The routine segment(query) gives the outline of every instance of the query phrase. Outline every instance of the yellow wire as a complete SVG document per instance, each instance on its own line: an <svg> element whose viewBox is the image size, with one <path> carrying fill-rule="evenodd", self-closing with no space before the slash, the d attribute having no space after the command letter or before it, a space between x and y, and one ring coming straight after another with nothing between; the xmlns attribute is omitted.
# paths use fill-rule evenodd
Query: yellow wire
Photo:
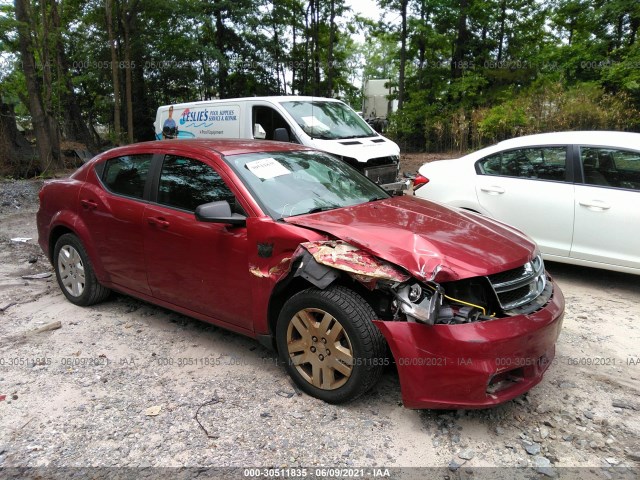
<svg viewBox="0 0 640 480"><path fill-rule="evenodd" d="M483 315L486 315L486 309L481 306L467 302L445 295L444 296L445 298L455 302L481 309L483 313Z"/></svg>
<svg viewBox="0 0 640 480"><path fill-rule="evenodd" d="M447 295L443 295L444 297L445 298L451 301L462 304L474 307L480 309L485 317L486 315L486 310L484 307L454 298ZM428 284L424 284L433 290L433 291L437 291L436 288Z"/></svg>

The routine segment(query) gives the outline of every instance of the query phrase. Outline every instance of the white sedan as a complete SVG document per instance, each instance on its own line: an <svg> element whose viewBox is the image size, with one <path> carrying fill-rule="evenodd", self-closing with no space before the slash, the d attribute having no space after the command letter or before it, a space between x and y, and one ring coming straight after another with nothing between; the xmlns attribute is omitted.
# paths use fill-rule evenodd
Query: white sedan
<svg viewBox="0 0 640 480"><path fill-rule="evenodd" d="M516 227L536 240L545 259L636 274L640 274L640 133L579 131L542 134L513 138L454 160L437 161L423 165L414 183L415 195L433 201L477 212Z"/></svg>

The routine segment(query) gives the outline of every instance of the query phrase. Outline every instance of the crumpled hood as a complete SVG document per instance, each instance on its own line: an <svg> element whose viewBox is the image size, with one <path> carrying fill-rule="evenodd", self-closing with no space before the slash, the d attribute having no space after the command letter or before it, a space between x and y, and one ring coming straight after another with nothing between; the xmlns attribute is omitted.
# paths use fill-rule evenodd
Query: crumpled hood
<svg viewBox="0 0 640 480"><path fill-rule="evenodd" d="M521 232L489 218L472 213L458 210L410 196L399 196L379 201L313 214L285 218L286 222L320 231L368 251L378 257L404 268L417 278L442 282L478 276L488 275L518 267L531 260L536 249L535 243Z"/></svg>

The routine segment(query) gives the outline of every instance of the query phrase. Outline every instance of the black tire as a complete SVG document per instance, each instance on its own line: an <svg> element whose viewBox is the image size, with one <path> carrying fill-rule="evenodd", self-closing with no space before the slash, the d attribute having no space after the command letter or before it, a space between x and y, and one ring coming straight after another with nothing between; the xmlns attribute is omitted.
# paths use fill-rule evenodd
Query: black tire
<svg viewBox="0 0 640 480"><path fill-rule="evenodd" d="M276 328L276 340L280 358L292 379L305 393L330 403L341 403L353 400L374 386L388 360L384 337L372 321L377 316L370 305L359 295L350 289L340 286L333 286L323 290L312 288L299 292L287 301L280 312Z"/></svg>
<svg viewBox="0 0 640 480"><path fill-rule="evenodd" d="M92 265L84 247L78 237L73 234L64 234L57 241L54 248L53 263L58 283L63 293L70 302L80 306L89 306L102 301L109 296L110 290L98 283Z"/></svg>

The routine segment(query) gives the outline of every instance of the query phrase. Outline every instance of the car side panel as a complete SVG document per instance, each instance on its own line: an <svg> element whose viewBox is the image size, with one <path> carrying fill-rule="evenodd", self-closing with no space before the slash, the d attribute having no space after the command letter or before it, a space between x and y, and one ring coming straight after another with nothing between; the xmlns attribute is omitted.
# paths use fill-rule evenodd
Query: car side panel
<svg viewBox="0 0 640 480"><path fill-rule="evenodd" d="M247 218L247 226L249 238L249 259L248 270L250 278L253 325L257 334L274 334L269 330L268 317L269 306L273 299L273 294L277 284L290 272L294 254L301 243L311 241L318 241L326 239L326 236L308 229L273 221L269 216Z"/></svg>
<svg viewBox="0 0 640 480"><path fill-rule="evenodd" d="M82 222L86 227L90 240L84 244L90 243L98 254L102 265L109 277L109 281L113 283L141 293L150 293L145 270L142 233L141 228L142 216L147 203L143 201L113 194L107 191L96 181L86 183L82 188L80 195L81 206L79 213Z"/></svg>
<svg viewBox="0 0 640 480"><path fill-rule="evenodd" d="M419 169L419 173L431 181L417 190L415 196L439 203L475 211L479 213L486 214L479 203L475 190L475 173L472 162L466 159L436 161L425 165Z"/></svg>
<svg viewBox="0 0 640 480"><path fill-rule="evenodd" d="M575 259L636 269L640 269L640 212L638 206L640 202L640 191L585 185L576 185L575 208L576 213L574 238L570 256Z"/></svg>
<svg viewBox="0 0 640 480"><path fill-rule="evenodd" d="M161 300L240 326L245 329L251 329L250 313L251 295L249 285L247 227L232 227L226 224L199 222L192 213L158 205L149 205L144 213L144 255L149 283L153 296Z"/></svg>
<svg viewBox="0 0 640 480"><path fill-rule="evenodd" d="M477 175L476 190L480 205L490 216L521 230L537 242L543 254L569 256L573 235L574 207L574 185L569 183L484 175Z"/></svg>
<svg viewBox="0 0 640 480"><path fill-rule="evenodd" d="M78 194L81 187L82 183L73 179L65 179L52 182L45 182L40 193L40 202L38 211L36 216L38 232L39 236L38 241L41 247L51 260L54 245L50 245L52 231L60 225L73 231L76 220L75 207L78 201Z"/></svg>

